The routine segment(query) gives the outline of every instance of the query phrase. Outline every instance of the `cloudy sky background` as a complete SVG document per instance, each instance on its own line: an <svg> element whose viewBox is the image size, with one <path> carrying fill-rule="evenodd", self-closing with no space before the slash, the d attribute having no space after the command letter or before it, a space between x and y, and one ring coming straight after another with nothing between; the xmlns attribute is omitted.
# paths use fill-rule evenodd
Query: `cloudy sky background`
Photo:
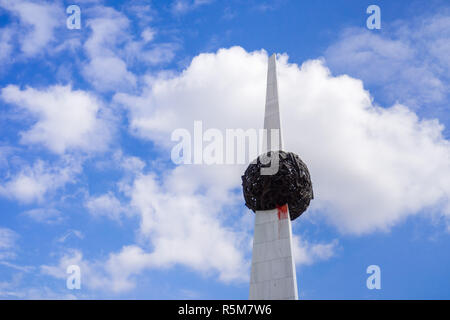
<svg viewBox="0 0 450 320"><path fill-rule="evenodd" d="M382 30L366 29L366 8L373 2L357 1L228 1L94 1L0 1L0 262L0 298L30 298L247 299L254 215L243 204L240 186L244 165L176 165L171 162L171 133L178 128L193 130L194 121L203 120L203 129L254 128L262 127L268 54L277 53L280 101L285 148L300 155L310 169L316 196L309 210L293 223L297 277L301 298L450 298L450 133L449 128L450 8L445 1L395 1L380 1ZM381 268L382 290L366 289L366 268L373 263ZM80 265L82 290L66 289L66 266L74 264ZM72 4L81 6L81 30L66 29L66 7Z"/></svg>

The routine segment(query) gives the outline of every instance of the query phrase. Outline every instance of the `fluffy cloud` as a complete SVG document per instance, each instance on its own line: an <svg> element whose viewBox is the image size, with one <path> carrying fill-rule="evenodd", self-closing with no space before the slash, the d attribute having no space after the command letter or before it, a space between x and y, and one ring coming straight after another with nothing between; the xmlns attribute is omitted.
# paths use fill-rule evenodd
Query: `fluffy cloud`
<svg viewBox="0 0 450 320"><path fill-rule="evenodd" d="M153 269L169 268L176 265L182 265L205 276L217 276L222 283L248 281L249 269L248 255L251 249L251 237L236 205L241 199L227 190L228 184L218 186L218 188L202 190L207 179L211 185L230 176L230 171L214 170L208 174L202 173L203 169L199 167L193 172L184 166L164 172L165 179L161 180L152 174L138 173L126 190L127 195L130 199L129 204L123 205L111 193L89 199L86 204L93 215L105 215L113 219L120 220L124 212L133 208L140 218L140 225L137 244L126 245L120 251L111 253L105 260L85 260L80 251L69 251L62 257L57 265L41 267L44 273L61 279L66 276L65 269L69 264L77 264L82 268L84 282L89 288L120 293L134 288L136 284L136 277L146 271Z"/></svg>
<svg viewBox="0 0 450 320"><path fill-rule="evenodd" d="M82 252L78 250L69 249L60 259L58 265L55 266L43 265L40 267L41 273L47 275L60 279L67 279L67 275L66 271L68 266L73 265L79 266L82 273L82 286L85 287L85 286L92 289L106 288L108 281L102 273L99 273L99 266L94 263L87 263L83 258Z"/></svg>
<svg viewBox="0 0 450 320"><path fill-rule="evenodd" d="M50 165L50 164L42 160L38 160L31 166L23 166L18 173L12 176L5 182L0 185L0 195L2 195L10 198L14 198L23 203L30 203L34 201L43 202L47 194L53 192L62 187L66 184L74 181L74 177L81 171L81 167L79 163L71 159L64 159L62 163Z"/></svg>
<svg viewBox="0 0 450 320"><path fill-rule="evenodd" d="M144 175L135 180L131 193L131 204L138 209L141 215L140 233L149 240L154 249L151 253L153 263L158 266L168 266L179 263L201 272L218 272L220 281L242 280L248 277L244 255L248 244L248 234L239 231L239 228L226 228L223 223L228 217L224 216L224 209L227 204L227 193L223 194L224 189L218 187L222 194L217 194L213 191L202 194L198 191L196 186L189 186L190 192L182 188L173 189L170 182L161 186L153 175ZM171 172L168 180L183 181L176 170ZM230 196L228 204L232 205L234 201Z"/></svg>
<svg viewBox="0 0 450 320"><path fill-rule="evenodd" d="M116 293L127 291L135 287L135 283L133 277L149 266L149 260L141 248L134 246L126 246L119 254L111 254L106 261L96 260L98 261L89 261L84 258L81 251L72 249L67 250L59 260L58 265L42 265L40 268L42 274L63 280L68 278L66 271L68 266L73 265L79 266L82 273L82 287L94 290Z"/></svg>
<svg viewBox="0 0 450 320"><path fill-rule="evenodd" d="M91 30L91 34L84 44L84 48L90 61L84 64L82 72L86 79L91 82L94 87L101 91L116 91L118 87L122 91L126 91L135 87L137 83L137 76L131 70L135 65L142 69L142 65L155 65L168 62L172 60L178 47L177 43L153 43L154 37L156 33L154 29L146 28L141 34L138 40L131 32L130 20L125 14L108 7L99 6L91 10L93 17L87 20L86 25Z"/></svg>
<svg viewBox="0 0 450 320"><path fill-rule="evenodd" d="M329 222L343 232L358 234L387 229L411 215L432 210L449 215L450 176L449 143L442 135L443 126L436 120L419 119L407 106L398 104L385 108L373 104L370 94L364 89L361 81L347 76L333 77L322 61L314 60L305 62L301 67L288 63L286 55L278 58L279 87L285 143L285 149L298 153L309 166L315 190L315 198L312 209L323 214ZM170 139L171 132L178 128L192 129L194 120L202 119L204 131L208 128L260 128L263 121L267 56L264 51L248 52L238 47L220 50L214 54L202 54L194 58L190 66L180 74L170 77L165 76L150 78L148 87L138 96L117 93L115 101L124 105L129 111L130 129L138 136L152 140L165 147L173 145ZM215 169L230 174L223 182L228 185L222 189L227 190L239 187L242 168L227 169L223 166ZM214 174L212 169L204 171L203 175ZM215 187L221 188L222 182L218 181ZM185 189L189 190L190 180Z"/></svg>
<svg viewBox="0 0 450 320"><path fill-rule="evenodd" d="M107 193L96 197L91 197L85 202L85 206L89 211L92 215L98 217L103 216L107 217L112 220L119 221L121 220L122 215L127 215L130 211L127 207L123 206L119 200L111 193Z"/></svg>
<svg viewBox="0 0 450 320"><path fill-rule="evenodd" d="M329 259L335 255L338 245L337 239L328 243L310 243L303 239L298 236L293 236L293 253L295 261L297 267L304 265L310 265L316 262Z"/></svg>
<svg viewBox="0 0 450 320"><path fill-rule="evenodd" d="M19 41L21 45L21 51L27 56L33 56L43 51L54 39L54 29L59 26L63 26L66 18L64 14L64 9L57 3L53 3L19 0L15 1L1 0L0 3L0 7L1 7L11 12L18 17L20 29L25 31L19 33Z"/></svg>
<svg viewBox="0 0 450 320"><path fill-rule="evenodd" d="M90 62L83 67L83 74L92 84L96 89L104 91L111 90L118 87L123 89L133 87L136 83L136 78L134 74L128 71L126 63L121 59L117 57L94 57Z"/></svg>
<svg viewBox="0 0 450 320"><path fill-rule="evenodd" d="M91 34L88 40L84 44L84 48L89 58L89 62L83 66L83 74L97 89L107 91L116 88L128 88L133 87L136 83L136 77L128 69L125 61L116 52L119 46L123 45L127 39L127 35L126 31L130 23L127 17L111 8L98 7L95 9L96 17L88 20L86 24L91 30Z"/></svg>
<svg viewBox="0 0 450 320"><path fill-rule="evenodd" d="M140 96L133 96L126 94L116 94L115 101L126 106L129 111L130 129L140 137L152 140L159 144L168 146L172 144L170 140L171 132L178 128L192 129L194 120L202 120L204 129L211 128L225 129L230 128L258 128L262 122L265 93L265 83L267 63L267 58L263 52L246 53L243 49L236 47L229 50L220 50L217 55L213 54L201 54L193 59L189 67L177 76L169 78L164 74L160 77L153 77L148 79L148 85ZM254 116L260 114L260 119Z"/></svg>
<svg viewBox="0 0 450 320"><path fill-rule="evenodd" d="M450 60L448 54L450 47L450 15L445 9L442 13L429 17L421 17L412 19L409 23L402 22L389 26L389 33L376 33L366 29L348 29L343 32L337 42L331 45L325 53L326 62L334 72L345 73L361 79L367 84L380 88L382 93L391 101L399 101L415 107L422 107L435 108L437 104L446 103L450 91L448 85L449 77L447 71L450 65Z"/></svg>
<svg viewBox="0 0 450 320"><path fill-rule="evenodd" d="M54 153L62 154L69 150L96 151L106 150L111 134L110 128L106 119L105 112L100 103L95 97L88 93L80 90L74 90L69 86L52 86L44 90L29 88L22 90L13 84L1 89L1 97L5 102L13 104L22 110L29 112L38 121L27 131L21 132L21 142L25 144L42 144Z"/></svg>

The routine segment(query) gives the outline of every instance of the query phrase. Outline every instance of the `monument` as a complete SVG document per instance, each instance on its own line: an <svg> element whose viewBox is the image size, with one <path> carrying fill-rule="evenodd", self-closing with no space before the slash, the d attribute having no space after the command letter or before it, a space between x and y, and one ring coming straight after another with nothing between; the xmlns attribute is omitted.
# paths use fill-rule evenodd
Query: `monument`
<svg viewBox="0 0 450 320"><path fill-rule="evenodd" d="M242 177L243 192L246 206L255 212L255 220L253 244L250 284L250 299L289 299L298 300L298 295L292 237L291 221L300 216L307 208L313 196L312 184L307 167L298 156L293 153L283 151L276 68L276 57L274 53L269 59L268 66L264 127L268 131L263 142L263 153L249 165Z"/></svg>

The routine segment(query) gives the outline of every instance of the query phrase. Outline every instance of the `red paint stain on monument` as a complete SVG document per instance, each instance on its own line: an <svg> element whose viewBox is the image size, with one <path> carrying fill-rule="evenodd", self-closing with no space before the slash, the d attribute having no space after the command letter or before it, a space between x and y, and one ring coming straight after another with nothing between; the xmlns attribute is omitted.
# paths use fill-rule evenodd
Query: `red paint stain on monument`
<svg viewBox="0 0 450 320"><path fill-rule="evenodd" d="M278 206L277 204L277 211L278 219L280 220L289 218L288 217L288 215L287 204L286 204L282 206Z"/></svg>

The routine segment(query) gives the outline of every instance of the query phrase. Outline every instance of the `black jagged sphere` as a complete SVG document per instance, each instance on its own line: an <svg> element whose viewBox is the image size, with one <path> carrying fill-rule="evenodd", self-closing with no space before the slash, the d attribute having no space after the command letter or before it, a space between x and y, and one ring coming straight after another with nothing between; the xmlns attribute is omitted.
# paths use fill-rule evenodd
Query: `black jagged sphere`
<svg viewBox="0 0 450 320"><path fill-rule="evenodd" d="M272 151L260 156L248 166L242 178L243 192L246 206L253 211L274 209L283 205L288 204L291 221L300 216L308 207L310 202L313 198L313 190L309 172L306 165L295 153L280 151L272 152ZM261 168L268 167L267 161L261 161L261 156L266 156L273 160L277 155L279 158L279 169L275 174L269 175L261 175Z"/></svg>

